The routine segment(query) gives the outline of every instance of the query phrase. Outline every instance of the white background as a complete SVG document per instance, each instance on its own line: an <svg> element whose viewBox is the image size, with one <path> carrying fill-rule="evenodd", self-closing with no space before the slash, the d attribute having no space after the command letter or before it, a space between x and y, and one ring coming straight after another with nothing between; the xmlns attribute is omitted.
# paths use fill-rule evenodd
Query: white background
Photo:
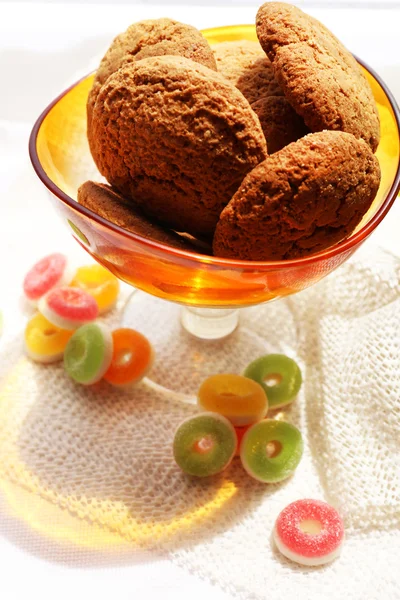
<svg viewBox="0 0 400 600"><path fill-rule="evenodd" d="M34 120L51 99L69 83L93 68L113 37L132 22L146 18L171 17L202 28L226 24L253 23L259 2L220 2L217 7L209 0L193 5L186 0L175 4L127 1L120 4L57 2L39 3L32 0L28 2L0 2L0 63L1 83L0 106L0 195L3 207L0 223L0 255L5 256L7 235L29 235L29 223L21 224L21 213L31 214L31 218L43 219L49 210L46 197L33 176L27 156L27 143L29 132ZM55 599L138 600L173 598L221 600L229 598L221 590L182 571L162 557L134 555L128 544L123 543L112 555L107 548L94 553L47 541L32 525L28 527L9 507L6 498L2 496L0 506L0 559L1 563L0 598L7 600L21 600L27 598ZM394 0L362 2L355 0L348 2L337 0L333 2L299 2L305 9L328 25L354 53L360 56L382 75L399 100L400 92L400 4ZM380 236L398 238L394 220L382 226ZM75 524L83 540L87 534L85 523ZM14 284L20 276L8 269L9 275ZM49 520L57 527L56 517L49 510ZM29 213L29 205L35 200L35 212Z"/></svg>

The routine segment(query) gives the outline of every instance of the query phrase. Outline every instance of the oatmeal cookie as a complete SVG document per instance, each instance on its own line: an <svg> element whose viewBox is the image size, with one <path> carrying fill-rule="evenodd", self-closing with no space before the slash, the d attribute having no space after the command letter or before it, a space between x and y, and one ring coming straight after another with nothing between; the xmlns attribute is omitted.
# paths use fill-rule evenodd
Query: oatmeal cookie
<svg viewBox="0 0 400 600"><path fill-rule="evenodd" d="M242 40L219 43L215 45L213 49L218 71L238 88L247 99L259 118L267 142L268 152L272 154L292 142L306 135L309 131L303 120L294 110L284 96L283 92L275 78L271 63L258 42Z"/></svg>
<svg viewBox="0 0 400 600"><path fill-rule="evenodd" d="M206 252L206 245L198 243L195 239L192 241L170 230L165 229L160 225L151 221L144 215L127 204L125 199L108 185L91 181L87 181L78 188L78 202L83 206L91 210L103 218L122 228L146 238L176 248L188 251L206 253L211 253L211 248Z"/></svg>
<svg viewBox="0 0 400 600"><path fill-rule="evenodd" d="M92 123L93 142L91 148L93 157L102 175L125 197L150 217L177 231L185 231L195 236L212 236L221 211L236 191L247 173L267 157L267 149L265 139L258 119L241 93L221 75L204 66L182 57L173 56L147 58L121 68L108 79L101 89L94 107Z"/></svg>
<svg viewBox="0 0 400 600"><path fill-rule="evenodd" d="M302 116L310 131L335 130L345 131L365 140L375 152L378 146L380 135L379 116L370 86L355 58L327 28L314 18L292 5L278 2L267 2L258 10L256 22L257 34L260 42L272 63L275 76L287 99L298 114Z"/></svg>
<svg viewBox="0 0 400 600"><path fill-rule="evenodd" d="M126 31L115 38L102 60L96 73L91 91L88 98L87 108L89 125L94 104L101 87L112 73L116 71L122 66L150 56L171 55L183 56L210 68L216 71L216 66L212 51L207 41L196 28L167 18L163 18L155 20L147 20L132 24Z"/></svg>
<svg viewBox="0 0 400 600"><path fill-rule="evenodd" d="M367 144L348 133L333 131L325 131L310 134L269 157L249 174L222 213L216 228L213 244L214 255L222 257L249 260L278 260L302 257L325 249L339 242L351 234L369 208L378 190L380 179L380 170L378 161Z"/></svg>

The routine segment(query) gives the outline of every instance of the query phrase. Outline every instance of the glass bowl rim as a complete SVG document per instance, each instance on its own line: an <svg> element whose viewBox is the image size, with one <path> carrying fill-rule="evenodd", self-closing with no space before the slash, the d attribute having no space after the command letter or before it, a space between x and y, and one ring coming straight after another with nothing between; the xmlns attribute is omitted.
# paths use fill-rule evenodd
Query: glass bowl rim
<svg viewBox="0 0 400 600"><path fill-rule="evenodd" d="M133 240L143 245L182 259L204 263L218 267L233 268L244 270L278 270L304 266L328 259L350 250L364 240L378 225L386 215L394 202L400 189L400 156L393 183L384 200L370 220L356 233L336 245L308 256L296 259L269 261L256 261L222 258L179 249L141 236L125 229L107 220L81 205L58 187L46 173L40 161L37 151L37 138L41 127L46 117L54 107L60 101L73 89L93 73L89 73L79 79L58 95L43 111L34 124L29 139L29 154L32 165L38 177L49 191L62 202L72 209L129 240ZM355 56L357 62L366 69L382 88L390 103L397 126L399 140L400 142L400 110L392 93L379 75L362 60ZM249 25L235 25L225 28L249 27ZM209 32L220 30L221 26L205 30Z"/></svg>

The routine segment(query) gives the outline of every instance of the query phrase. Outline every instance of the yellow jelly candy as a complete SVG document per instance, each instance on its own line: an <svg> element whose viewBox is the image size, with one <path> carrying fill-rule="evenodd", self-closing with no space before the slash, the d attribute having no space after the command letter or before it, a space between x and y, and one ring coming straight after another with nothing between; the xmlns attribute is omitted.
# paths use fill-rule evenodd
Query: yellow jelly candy
<svg viewBox="0 0 400 600"><path fill-rule="evenodd" d="M42 314L38 313L29 320L25 330L25 348L28 355L33 361L44 363L51 363L62 359L66 345L74 331L68 331L59 328L51 324Z"/></svg>
<svg viewBox="0 0 400 600"><path fill-rule="evenodd" d="M79 267L70 286L78 287L84 290L92 296L96 301L98 305L100 315L112 309L115 305L117 301L120 287L118 279L110 272L105 268L99 264L95 264Z"/></svg>
<svg viewBox="0 0 400 600"><path fill-rule="evenodd" d="M198 393L198 403L201 408L207 411L215 412L221 414L230 420L235 427L243 427L259 421L264 418L268 410L268 401L264 390L261 385L254 381L241 375L231 374L218 374L210 377L205 380L200 387Z"/></svg>

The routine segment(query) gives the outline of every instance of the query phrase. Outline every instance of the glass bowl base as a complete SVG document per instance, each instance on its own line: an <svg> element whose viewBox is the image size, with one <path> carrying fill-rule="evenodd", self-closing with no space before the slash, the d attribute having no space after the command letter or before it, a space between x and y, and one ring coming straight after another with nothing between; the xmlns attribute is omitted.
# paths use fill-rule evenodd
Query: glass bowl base
<svg viewBox="0 0 400 600"><path fill-rule="evenodd" d="M164 393L168 393L170 398L195 404L197 391L203 380L209 376L218 373L242 373L249 361L249 356L254 358L271 350L263 339L249 328L240 324L237 328L237 311L221 311L221 320L225 332L231 328L231 333L219 339L206 339L213 333L203 321L203 326L206 336L196 337L186 330L185 313L195 310L184 307L135 290L129 298L123 312L121 326L136 329L146 336L153 345L155 352L154 364L146 379L146 383ZM217 309L211 309L210 318L218 320ZM204 319L204 309L202 309L201 319ZM216 328L221 332L221 324ZM197 334L202 332L196 328Z"/></svg>

